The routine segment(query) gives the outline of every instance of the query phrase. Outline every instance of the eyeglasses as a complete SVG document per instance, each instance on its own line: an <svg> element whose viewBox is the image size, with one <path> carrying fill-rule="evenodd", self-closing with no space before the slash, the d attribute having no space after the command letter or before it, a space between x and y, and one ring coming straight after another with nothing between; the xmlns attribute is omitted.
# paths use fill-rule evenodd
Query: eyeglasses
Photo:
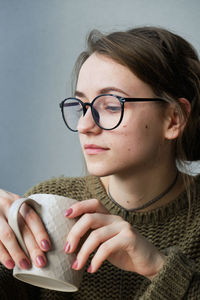
<svg viewBox="0 0 200 300"><path fill-rule="evenodd" d="M162 101L167 102L163 99L157 98L125 98L117 95L111 94L101 94L94 98L92 102L84 102L77 98L70 97L63 100L60 104L63 119L66 125L71 131L76 132L78 131L78 125L81 118L84 117L87 111L90 106L93 119L96 124L102 129L106 130L110 130L114 129L119 126L123 118L124 112L124 102L149 102Z"/></svg>

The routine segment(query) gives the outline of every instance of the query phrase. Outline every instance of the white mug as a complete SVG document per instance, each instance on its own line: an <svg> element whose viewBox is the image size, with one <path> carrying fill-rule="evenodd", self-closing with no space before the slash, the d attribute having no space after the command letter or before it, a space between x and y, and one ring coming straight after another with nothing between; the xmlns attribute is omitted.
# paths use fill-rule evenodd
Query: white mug
<svg viewBox="0 0 200 300"><path fill-rule="evenodd" d="M30 284L44 288L66 292L74 292L78 290L82 278L83 272L82 270L78 271L72 269L71 267L75 259L75 254L67 254L64 252L64 248L66 241L67 234L75 223L75 219L69 219L64 216L64 211L77 201L76 200L61 196L50 194L34 194L26 198L17 199L11 206L9 211L8 222L15 234L21 247L29 257L29 255L21 235L18 224L18 215L20 207L25 202L34 208L41 218L45 226L51 240L52 245L51 250L46 253L47 257L47 265L42 268L38 268L32 264L31 269L23 270L16 266L14 267L13 276L20 280Z"/></svg>

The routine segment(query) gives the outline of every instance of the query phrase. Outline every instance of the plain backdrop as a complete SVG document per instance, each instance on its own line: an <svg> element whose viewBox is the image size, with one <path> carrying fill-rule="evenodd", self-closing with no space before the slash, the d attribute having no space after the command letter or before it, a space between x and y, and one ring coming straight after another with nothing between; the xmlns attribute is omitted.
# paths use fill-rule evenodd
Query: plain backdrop
<svg viewBox="0 0 200 300"><path fill-rule="evenodd" d="M33 185L43 180L56 176L75 176L84 175L84 168L77 134L70 133L65 127L61 117L59 103L67 96L71 96L71 86L70 77L74 62L79 53L84 49L86 37L91 29L96 28L105 32L130 28L135 26L146 25L163 26L181 35L190 41L199 52L200 46L200 0L80 0L0 0L0 187L16 193L22 194ZM196 173L200 170L199 163L191 166Z"/></svg>

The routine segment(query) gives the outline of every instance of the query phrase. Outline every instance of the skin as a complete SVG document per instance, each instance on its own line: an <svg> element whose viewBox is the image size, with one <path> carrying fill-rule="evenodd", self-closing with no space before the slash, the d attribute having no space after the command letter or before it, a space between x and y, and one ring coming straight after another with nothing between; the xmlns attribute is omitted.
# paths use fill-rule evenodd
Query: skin
<svg viewBox="0 0 200 300"><path fill-rule="evenodd" d="M175 105L169 105L164 114L159 105L152 103L126 103L123 121L115 130L107 131L100 129L93 120L89 109L84 117L80 120L78 129L81 145L88 169L90 173L100 177L106 191L109 185L112 195L119 204L126 208L134 208L150 200L167 188L171 183L171 178L174 178L176 171L173 147L173 142L184 129L185 124L178 115ZM70 218L80 217L66 238L65 253L73 253L77 249L81 237L87 233L87 237L77 253L77 258L72 267L77 270L84 266L92 252L96 251L87 272L95 273L106 259L116 266L125 270L136 272L151 279L160 271L165 261L166 257L138 232L134 230L130 224L118 216L111 215L97 199L88 199L75 204L65 212L65 217ZM12 269L15 264L24 269L29 268L32 262L38 267L44 267L46 263L45 252L49 250L51 246L50 240L39 218L33 210L26 205L22 205L20 220L22 233L32 260L30 261L20 248L14 235L7 223L7 217L10 205L20 196L0 190L0 224L1 228L0 237L0 260L7 268ZM152 89L133 74L129 69L102 55L92 54L83 65L80 71L77 84L77 97L86 102L92 101L97 95L104 93L111 93L127 97L154 97ZM182 190L182 179L180 175L178 182L170 193L160 201L147 209L152 209L172 201ZM189 115L190 108L186 99L182 98L179 100L186 106ZM99 146L94 150L84 146L92 144Z"/></svg>
<svg viewBox="0 0 200 300"><path fill-rule="evenodd" d="M78 128L81 145L89 172L95 175L100 176L106 190L109 185L116 202L127 208L132 208L148 201L160 193L170 184L169 179L174 178L176 170L172 142L180 133L183 127L174 107L169 106L164 117L159 107L154 103L135 103L126 105L125 114L122 123L115 130L107 131L100 129L93 120L89 109L84 117L80 120ZM97 251L91 262L88 272L96 272L106 258L116 266L125 270L136 272L151 279L157 274L164 264L166 257L148 241L131 227L129 223L118 216L110 215L98 200L90 199L73 205L67 212L67 218L81 217L68 235L65 250L69 254L75 251L82 236L92 230L78 253L77 258L72 267L78 270L84 266L90 254L94 251ZM152 89L133 74L130 70L107 57L93 53L83 65L80 71L77 84L77 97L86 102L90 101L98 95L106 92L128 97L154 97ZM85 145L94 144L103 147L103 151L91 153L89 148L85 149ZM181 192L181 179L173 192L173 196ZM164 201L170 201L174 198L165 198Z"/></svg>
<svg viewBox="0 0 200 300"><path fill-rule="evenodd" d="M108 131L102 130L94 123L89 110L83 119L79 123L79 133L80 141L88 170L91 174L102 177L109 176L110 188L115 199L123 206L125 205L119 199L126 199L130 204L128 208L137 207L137 201L141 206L141 200L145 202L152 199L161 191L165 189L170 175L173 179L176 169L171 140L178 136L178 131L175 127L171 116L167 116L164 120L157 103L148 102L150 103L126 103L124 117L120 126L114 130ZM105 92L127 97L147 97L151 98L155 96L150 86L138 79L130 70L108 58L94 54L84 63L80 71L77 86L77 96L84 101L91 101L96 96ZM84 148L84 144L96 144L107 149L96 155L88 155ZM157 187L153 184L156 176L157 182ZM102 178L103 183L107 180ZM120 88L121 91L115 91ZM166 138L167 134L170 138ZM156 190L153 189L154 185Z"/></svg>
<svg viewBox="0 0 200 300"><path fill-rule="evenodd" d="M13 269L16 263L21 269L27 269L31 267L32 261L38 268L42 267L46 265L46 258L44 252L49 251L51 243L47 233L44 228L40 219L36 213L27 205L23 205L20 211L19 219L21 232L29 253L31 257L31 261L25 254L20 247L13 232L9 226L7 220L9 209L13 201L21 197L17 195L0 189L0 229L1 227L0 236L0 261L5 267L9 269Z"/></svg>

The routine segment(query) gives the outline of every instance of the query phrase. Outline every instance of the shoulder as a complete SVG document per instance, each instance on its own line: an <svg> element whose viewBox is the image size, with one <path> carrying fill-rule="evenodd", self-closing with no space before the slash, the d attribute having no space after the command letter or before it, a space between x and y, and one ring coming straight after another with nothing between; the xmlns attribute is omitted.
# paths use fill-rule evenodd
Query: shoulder
<svg viewBox="0 0 200 300"><path fill-rule="evenodd" d="M189 211L189 218L195 226L196 227L197 223L199 227L200 223L200 175L198 175L193 177L193 183L190 188L190 194L187 198ZM189 197L190 195L190 199Z"/></svg>
<svg viewBox="0 0 200 300"><path fill-rule="evenodd" d="M76 198L78 200L82 200L90 197L90 194L89 183L91 179L91 176L79 177L65 177L61 176L63 177L54 178L41 182L35 186L30 189L25 195L26 197L32 194L40 193L61 195L72 198Z"/></svg>
<svg viewBox="0 0 200 300"><path fill-rule="evenodd" d="M194 194L197 198L198 200L200 197L200 174L197 175L193 177L193 184L191 188L191 192L195 192Z"/></svg>
<svg viewBox="0 0 200 300"><path fill-rule="evenodd" d="M200 174L198 174L198 175L194 177L194 188L192 190L193 194L194 192L194 197L199 207L200 205Z"/></svg>
<svg viewBox="0 0 200 300"><path fill-rule="evenodd" d="M200 187L200 174L199 174L194 177L194 178L197 185L198 186Z"/></svg>

